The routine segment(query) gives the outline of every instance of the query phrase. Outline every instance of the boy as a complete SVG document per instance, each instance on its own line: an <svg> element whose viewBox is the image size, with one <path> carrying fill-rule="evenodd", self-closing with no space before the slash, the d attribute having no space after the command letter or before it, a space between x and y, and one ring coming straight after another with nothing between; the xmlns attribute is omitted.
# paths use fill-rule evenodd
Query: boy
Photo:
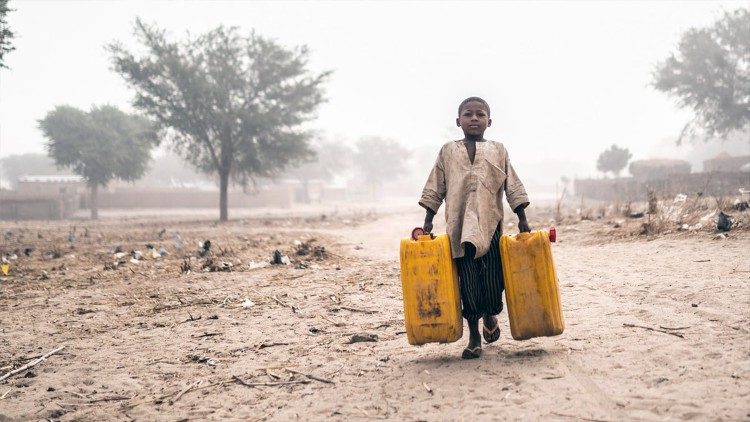
<svg viewBox="0 0 750 422"><path fill-rule="evenodd" d="M462 353L464 359L478 358L481 354L481 338L478 328L478 319L483 318L483 337L488 344L500 338L499 324L495 316L502 311L502 293L504 286L499 251L499 239L502 233L503 207L502 198L505 191L509 205L518 216L518 227L521 232L530 232L524 210L529 204L527 193L510 163L507 152L502 143L485 140L483 136L486 128L491 126L490 108L486 101L477 97L469 97L460 104L456 123L464 132L464 139L446 143L441 149L423 190L419 204L427 210L423 227L426 232L431 232L433 227L432 220L444 199L446 203L445 214L452 255L458 269L463 316L467 319L470 332L469 343Z"/></svg>

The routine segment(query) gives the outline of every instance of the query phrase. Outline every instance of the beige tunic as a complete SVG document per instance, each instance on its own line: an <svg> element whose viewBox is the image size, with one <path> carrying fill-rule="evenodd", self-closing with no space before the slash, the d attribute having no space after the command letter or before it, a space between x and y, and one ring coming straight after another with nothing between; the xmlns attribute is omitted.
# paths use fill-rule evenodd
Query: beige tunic
<svg viewBox="0 0 750 422"><path fill-rule="evenodd" d="M505 192L510 207L514 210L520 205L528 206L529 200L524 187L510 163L507 151L502 143L493 141L477 142L474 163L470 161L466 148L461 141L452 141L443 145L423 190L419 205L437 212L443 200L445 200L445 216L453 258L464 257L464 242L470 242L476 246L476 258L483 256L489 249L489 244L503 217L503 193Z"/></svg>

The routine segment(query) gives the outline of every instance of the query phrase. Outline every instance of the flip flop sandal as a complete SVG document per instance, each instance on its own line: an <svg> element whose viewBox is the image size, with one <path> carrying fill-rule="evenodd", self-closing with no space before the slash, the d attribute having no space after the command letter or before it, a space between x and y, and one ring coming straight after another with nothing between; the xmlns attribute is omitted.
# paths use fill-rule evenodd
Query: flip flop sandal
<svg viewBox="0 0 750 422"><path fill-rule="evenodd" d="M475 359L480 357L482 353L481 345L477 347L473 348L474 349L465 348L462 354L462 358L465 359Z"/></svg>
<svg viewBox="0 0 750 422"><path fill-rule="evenodd" d="M490 330L487 329L487 327L483 326L483 336L484 340L488 343L492 343L496 341L500 338L500 330L499 323L500 322L496 321L496 325L494 329Z"/></svg>

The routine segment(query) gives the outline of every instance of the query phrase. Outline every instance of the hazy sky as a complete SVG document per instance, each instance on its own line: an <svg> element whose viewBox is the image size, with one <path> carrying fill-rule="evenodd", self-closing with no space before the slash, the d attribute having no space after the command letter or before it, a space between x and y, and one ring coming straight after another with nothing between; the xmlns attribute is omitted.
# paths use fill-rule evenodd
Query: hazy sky
<svg viewBox="0 0 750 422"><path fill-rule="evenodd" d="M485 136L505 142L517 167L532 168L555 160L575 167L578 175L593 174L596 156L613 142L630 148L635 159L653 156L665 139L675 137L692 114L676 108L674 101L649 87L653 65L674 50L681 34L689 27L709 24L724 11L748 5L744 2L475 2L386 2L122 1L11 1L8 19L17 49L5 57L10 70L0 70L0 156L28 152L42 152L44 141L35 123L58 103L87 108L93 104L110 103L130 110L131 93L118 75L112 72L104 44L115 39L137 48L132 32L135 16L166 28L174 37L203 32L221 24L257 31L286 45L306 44L312 49L312 68L335 70L327 89L328 102L321 107L313 126L336 138L352 141L369 134L393 138L421 152L428 163L434 160L433 152L446 140L461 136L454 123L458 103L467 96L478 95L490 102L494 124Z"/></svg>

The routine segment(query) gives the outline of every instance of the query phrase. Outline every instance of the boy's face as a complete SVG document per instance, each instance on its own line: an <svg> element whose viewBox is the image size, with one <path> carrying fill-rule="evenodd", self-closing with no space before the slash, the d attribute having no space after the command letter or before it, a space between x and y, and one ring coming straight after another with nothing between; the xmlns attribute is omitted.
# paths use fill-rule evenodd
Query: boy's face
<svg viewBox="0 0 750 422"><path fill-rule="evenodd" d="M491 126L492 120L491 120L484 104L472 101L464 105L459 116L456 120L457 126L461 127L465 135L465 136L482 137L486 129Z"/></svg>

